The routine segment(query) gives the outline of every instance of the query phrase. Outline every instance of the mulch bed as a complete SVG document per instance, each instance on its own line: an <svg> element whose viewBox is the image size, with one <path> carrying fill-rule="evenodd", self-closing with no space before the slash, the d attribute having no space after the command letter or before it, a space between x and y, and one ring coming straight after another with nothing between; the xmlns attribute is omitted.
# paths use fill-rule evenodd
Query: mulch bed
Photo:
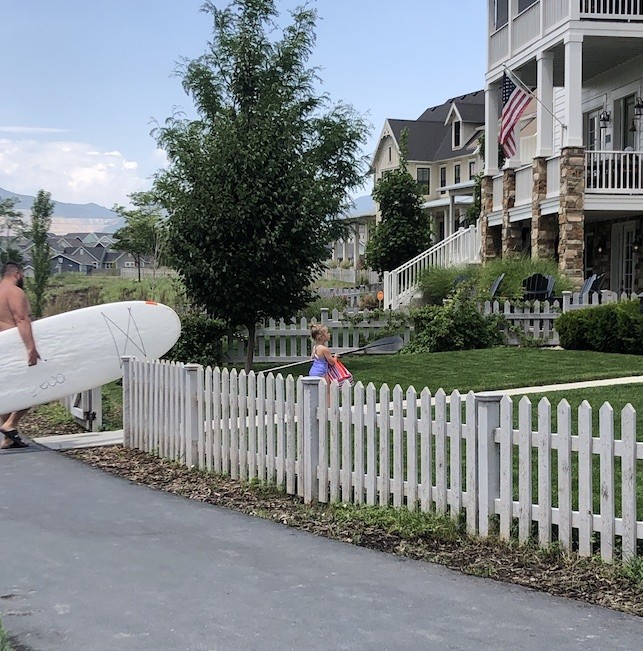
<svg viewBox="0 0 643 651"><path fill-rule="evenodd" d="M232 509L249 515L262 517L318 535L418 560L439 563L468 574L509 582L555 595L576 599L643 617L643 582L625 576L619 564L607 565L594 558L589 559L570 554L503 543L493 539L482 540L461 535L454 540L425 536L405 537L382 526L361 520L336 516L336 507L329 505L306 506L300 498L287 495L272 487L192 470L142 452L117 446L68 451L67 455L134 482L210 504Z"/></svg>

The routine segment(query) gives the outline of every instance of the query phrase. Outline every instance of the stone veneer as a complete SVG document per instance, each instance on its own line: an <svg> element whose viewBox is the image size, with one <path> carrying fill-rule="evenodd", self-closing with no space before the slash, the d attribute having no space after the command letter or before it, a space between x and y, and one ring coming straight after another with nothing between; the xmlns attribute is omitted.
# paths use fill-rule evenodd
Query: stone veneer
<svg viewBox="0 0 643 651"><path fill-rule="evenodd" d="M533 258L548 259L556 259L556 240L558 236L558 214L542 215L540 205L545 200L547 192L547 159L543 157L536 157L533 161L532 211L531 228L531 249Z"/></svg>
<svg viewBox="0 0 643 651"><path fill-rule="evenodd" d="M514 169L506 169L503 173L502 225L502 257L507 258L518 255L522 252L522 223L511 223L509 219L509 211L515 206L515 179L516 175Z"/></svg>
<svg viewBox="0 0 643 651"><path fill-rule="evenodd" d="M502 248L501 241L501 227L489 227L487 220L489 215L493 210L493 175L482 176L481 183L481 206L482 218L480 221L481 226L482 258L483 263L488 260L500 257Z"/></svg>
<svg viewBox="0 0 643 651"><path fill-rule="evenodd" d="M559 244L558 249L560 270L568 276L578 288L583 284L584 264L583 258L584 246L584 203L585 181L585 147L564 147L561 151L561 178L559 220Z"/></svg>

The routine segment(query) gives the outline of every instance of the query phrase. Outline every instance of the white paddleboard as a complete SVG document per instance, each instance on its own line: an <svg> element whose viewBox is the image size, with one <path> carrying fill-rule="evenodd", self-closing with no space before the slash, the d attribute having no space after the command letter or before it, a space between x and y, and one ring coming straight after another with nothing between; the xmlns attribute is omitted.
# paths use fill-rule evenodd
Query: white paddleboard
<svg viewBox="0 0 643 651"><path fill-rule="evenodd" d="M125 301L80 309L34 321L32 327L37 348L42 358L35 366L29 367L27 363L27 352L16 327L0 333L0 415L55 400L111 382L122 377L122 356L133 356L139 359L157 359L171 349L179 338L181 327L178 315L170 308L160 303L141 301Z"/></svg>

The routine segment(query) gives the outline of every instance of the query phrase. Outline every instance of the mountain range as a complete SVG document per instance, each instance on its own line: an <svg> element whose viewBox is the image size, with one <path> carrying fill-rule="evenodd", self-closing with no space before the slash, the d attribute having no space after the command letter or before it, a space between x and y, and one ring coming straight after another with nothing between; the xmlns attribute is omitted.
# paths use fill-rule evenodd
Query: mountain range
<svg viewBox="0 0 643 651"><path fill-rule="evenodd" d="M65 234L71 232L113 232L123 225L123 221L118 214L107 208L94 203L79 204L59 202L54 200L51 231L56 234ZM18 199L15 208L21 212L28 223L35 197L16 193L0 188L0 200L11 198Z"/></svg>

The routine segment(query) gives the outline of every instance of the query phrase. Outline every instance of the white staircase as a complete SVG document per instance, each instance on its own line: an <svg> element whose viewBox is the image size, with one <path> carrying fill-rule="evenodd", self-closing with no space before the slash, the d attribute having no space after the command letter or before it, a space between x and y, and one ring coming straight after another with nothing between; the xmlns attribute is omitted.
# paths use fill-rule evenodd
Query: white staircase
<svg viewBox="0 0 643 651"><path fill-rule="evenodd" d="M392 271L384 273L384 309L390 309L394 310L408 305L413 297L417 294L419 278L422 272L432 266L446 267L472 263L479 263L481 259L481 240L479 227L473 225L467 228L462 228L422 253Z"/></svg>

